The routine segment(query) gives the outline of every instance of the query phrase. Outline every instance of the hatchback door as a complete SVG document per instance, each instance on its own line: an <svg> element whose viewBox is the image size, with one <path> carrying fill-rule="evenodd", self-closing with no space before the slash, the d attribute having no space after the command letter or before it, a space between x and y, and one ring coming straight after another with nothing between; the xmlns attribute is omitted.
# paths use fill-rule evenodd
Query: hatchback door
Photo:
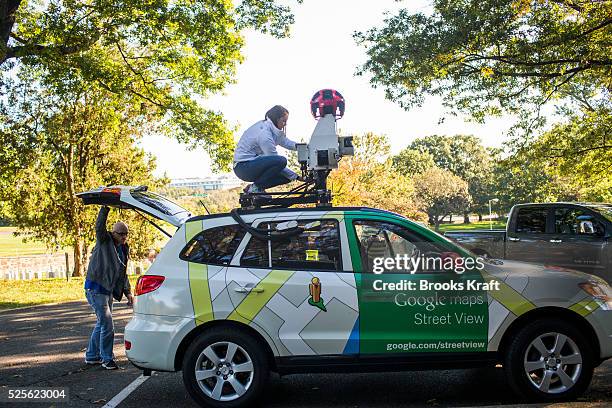
<svg viewBox="0 0 612 408"><path fill-rule="evenodd" d="M176 227L181 226L187 219L191 217L191 213L177 204L160 195L148 191L147 186L120 186L115 186L101 187L76 194L81 199L85 205L91 204L104 205L119 208L139 210L153 217L167 222Z"/></svg>

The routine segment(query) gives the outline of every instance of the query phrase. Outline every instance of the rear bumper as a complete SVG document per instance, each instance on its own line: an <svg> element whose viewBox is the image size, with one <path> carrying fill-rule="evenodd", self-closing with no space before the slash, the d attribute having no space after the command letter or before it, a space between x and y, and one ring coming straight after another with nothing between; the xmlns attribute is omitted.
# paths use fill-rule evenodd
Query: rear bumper
<svg viewBox="0 0 612 408"><path fill-rule="evenodd" d="M131 342L131 349L126 351L127 358L136 366L142 369L148 369L158 371L175 371L174 363L177 350L182 340L195 326L194 319L172 316L164 316L140 314L135 313L125 329L125 340Z"/></svg>

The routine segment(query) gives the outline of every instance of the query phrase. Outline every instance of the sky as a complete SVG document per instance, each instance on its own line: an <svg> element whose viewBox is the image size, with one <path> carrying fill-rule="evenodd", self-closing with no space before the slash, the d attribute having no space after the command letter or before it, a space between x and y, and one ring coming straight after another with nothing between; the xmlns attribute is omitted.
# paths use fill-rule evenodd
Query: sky
<svg viewBox="0 0 612 408"><path fill-rule="evenodd" d="M236 141L245 129L258 120L262 119L269 108L277 104L285 106L290 112L287 128L287 136L294 140L308 140L316 124L310 113L309 100L318 89L331 88L339 90L346 100L346 114L337 124L342 135L361 134L369 131L387 135L390 141L392 153L397 153L414 139L433 134L472 134L480 137L485 146L498 147L504 142L505 134L512 124L508 118L492 119L481 125L466 121L463 116L449 116L437 98L428 98L422 107L405 111L392 101L386 100L382 89L373 89L367 76L355 76L356 68L366 61L365 50L357 45L352 36L355 31L363 31L382 24L385 11L393 13L401 8L427 13L430 9L428 0L414 0L399 2L392 0L305 0L302 4L294 7L295 21L288 39L279 39L253 31L245 32L244 62L238 67L235 84L228 86L223 95L214 96L204 102L205 107L222 112L231 124L239 126L235 136ZM171 178L212 176L207 155L200 147L190 152L186 146L162 136L146 136L141 143L142 147L157 158L156 176L166 175Z"/></svg>

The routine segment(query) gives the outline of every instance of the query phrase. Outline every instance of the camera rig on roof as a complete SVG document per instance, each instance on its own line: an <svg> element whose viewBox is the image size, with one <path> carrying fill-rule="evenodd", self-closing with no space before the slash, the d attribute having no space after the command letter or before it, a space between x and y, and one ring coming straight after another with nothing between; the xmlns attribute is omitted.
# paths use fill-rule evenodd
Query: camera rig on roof
<svg viewBox="0 0 612 408"><path fill-rule="evenodd" d="M255 193L241 193L239 201L242 208L279 207L286 207L297 204L315 204L319 206L331 206L332 193L327 187L327 178L332 170L338 168L338 163L342 156L352 156L354 152L352 141L352 136L337 136L336 121L343 116L345 108L345 101L340 93L331 89L325 89L317 92L311 99L311 112L317 121L309 143L297 143L298 162L300 163L303 182L292 190L279 192Z"/></svg>

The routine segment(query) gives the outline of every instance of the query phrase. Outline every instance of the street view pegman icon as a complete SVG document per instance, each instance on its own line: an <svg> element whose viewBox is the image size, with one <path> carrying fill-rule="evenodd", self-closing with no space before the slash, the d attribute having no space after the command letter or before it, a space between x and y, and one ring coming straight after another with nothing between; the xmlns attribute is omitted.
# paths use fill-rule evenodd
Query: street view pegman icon
<svg viewBox="0 0 612 408"><path fill-rule="evenodd" d="M311 297L309 298L308 303L313 306L317 307L323 311L327 312L326 308L324 304L324 300L321 297L322 286L318 277L313 277L309 286L309 292Z"/></svg>

